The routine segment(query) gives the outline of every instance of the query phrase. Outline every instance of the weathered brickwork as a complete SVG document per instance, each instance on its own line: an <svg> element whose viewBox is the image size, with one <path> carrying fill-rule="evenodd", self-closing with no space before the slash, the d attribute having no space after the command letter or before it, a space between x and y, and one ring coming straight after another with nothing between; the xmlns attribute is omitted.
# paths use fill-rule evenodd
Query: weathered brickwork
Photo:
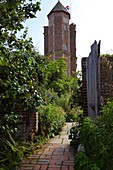
<svg viewBox="0 0 113 170"><path fill-rule="evenodd" d="M76 28L76 25L72 24L70 26L70 46L71 60L71 75L75 75L76 74L76 70L77 64L76 63L77 59L76 54L76 30L75 32Z"/></svg>
<svg viewBox="0 0 113 170"><path fill-rule="evenodd" d="M53 59L57 60L61 58L62 57L66 57L66 60L68 64L68 72L67 70L68 75L76 76L75 75L77 66L76 61L77 61L76 54L76 32L75 30L76 28L74 24L69 25L70 15L70 14L63 5L59 2L58 2L51 12L48 15L49 24L48 27L44 27L44 49L45 55L47 55Z"/></svg>
<svg viewBox="0 0 113 170"><path fill-rule="evenodd" d="M112 98L113 98L113 57L100 57L100 93L101 105L102 107L105 103L106 104L107 99ZM84 115L87 115L88 114L87 103L87 95L86 78L86 59L88 58L82 58L82 89L83 103L83 107Z"/></svg>
<svg viewBox="0 0 113 170"><path fill-rule="evenodd" d="M101 96L103 97L103 101L105 104L106 100L106 99L111 98L113 98L113 57L101 57L100 60L101 58L100 71L100 86L101 92L100 90Z"/></svg>
<svg viewBox="0 0 113 170"><path fill-rule="evenodd" d="M47 46L48 50L48 54L47 55L54 52L54 42L53 44L54 40L54 34L53 36L54 25L51 25L53 26L48 27L48 41L47 39L48 43L48 48Z"/></svg>
<svg viewBox="0 0 113 170"><path fill-rule="evenodd" d="M61 25L63 25L62 20L62 12L58 12L60 13L55 13L54 18L54 39L55 47L55 51L59 51L63 49L62 43L63 45L63 40L62 35L63 37L62 33L62 29Z"/></svg>
<svg viewBox="0 0 113 170"><path fill-rule="evenodd" d="M16 139L17 138L24 140L31 140L35 133L38 132L38 113L36 112L22 111L18 111L19 115L20 113L21 118L21 122L18 127L19 130L18 131L16 135Z"/></svg>
<svg viewBox="0 0 113 170"><path fill-rule="evenodd" d="M44 27L44 47L45 45L44 51L45 57L48 53L48 26Z"/></svg>
<svg viewBox="0 0 113 170"><path fill-rule="evenodd" d="M87 93L86 80L86 59L88 58L85 57L83 58L82 59L82 93L83 105L83 109L84 115L88 115L88 111L87 102Z"/></svg>

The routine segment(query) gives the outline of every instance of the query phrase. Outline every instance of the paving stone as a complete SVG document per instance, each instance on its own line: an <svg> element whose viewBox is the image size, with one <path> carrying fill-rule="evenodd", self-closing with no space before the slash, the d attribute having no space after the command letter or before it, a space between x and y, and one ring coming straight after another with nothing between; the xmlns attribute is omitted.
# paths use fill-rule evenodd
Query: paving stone
<svg viewBox="0 0 113 170"><path fill-rule="evenodd" d="M62 144L70 144L70 141L67 139L63 138Z"/></svg>
<svg viewBox="0 0 113 170"><path fill-rule="evenodd" d="M40 170L47 170L48 165L42 165Z"/></svg>
<svg viewBox="0 0 113 170"><path fill-rule="evenodd" d="M41 155L33 154L35 155L31 155L30 154L29 159L31 158L32 159L39 158L40 156Z"/></svg>
<svg viewBox="0 0 113 170"><path fill-rule="evenodd" d="M48 170L61 170L61 168L59 167L52 167L48 168Z"/></svg>
<svg viewBox="0 0 113 170"><path fill-rule="evenodd" d="M50 164L49 167L50 168L61 168L61 165Z"/></svg>
<svg viewBox="0 0 113 170"><path fill-rule="evenodd" d="M51 159L50 161L50 165L56 164L57 160L55 159Z"/></svg>
<svg viewBox="0 0 113 170"><path fill-rule="evenodd" d="M57 160L56 163L56 165L62 165L63 160L62 162L62 160Z"/></svg>
<svg viewBox="0 0 113 170"><path fill-rule="evenodd" d="M40 158L47 159L51 159L51 155L48 155L44 154L46 155L41 155Z"/></svg>
<svg viewBox="0 0 113 170"><path fill-rule="evenodd" d="M69 160L69 156L63 156L63 160L67 160L65 161Z"/></svg>
<svg viewBox="0 0 113 170"><path fill-rule="evenodd" d="M68 165L73 166L74 165L74 161L65 161L64 160L63 165Z"/></svg>
<svg viewBox="0 0 113 170"><path fill-rule="evenodd" d="M42 165L35 165L33 169L34 170L40 170L41 166Z"/></svg>
<svg viewBox="0 0 113 170"><path fill-rule="evenodd" d="M69 141L68 136L67 135L63 135L59 137L61 138L59 139L65 139Z"/></svg>
<svg viewBox="0 0 113 170"><path fill-rule="evenodd" d="M60 156L56 155L53 155L51 159L52 160L62 160L63 161L64 160L64 156L62 155L63 156L59 155Z"/></svg>
<svg viewBox="0 0 113 170"><path fill-rule="evenodd" d="M51 160L46 158L45 158L41 158L37 161L42 162L47 162Z"/></svg>
<svg viewBox="0 0 113 170"><path fill-rule="evenodd" d="M33 170L33 167L21 167L21 170Z"/></svg>
<svg viewBox="0 0 113 170"><path fill-rule="evenodd" d="M61 170L68 170L68 166L62 166Z"/></svg>
<svg viewBox="0 0 113 170"><path fill-rule="evenodd" d="M70 145L70 140L68 139L68 135L69 131L72 126L72 123L66 123L66 125L63 129L60 135L58 135L50 140L49 142L39 149L34 152L36 153L31 155L26 159L24 160L22 166L21 164L21 168L17 168L16 170L74 170L74 166L73 168L74 162L74 151L72 147Z"/></svg>
<svg viewBox="0 0 113 170"><path fill-rule="evenodd" d="M34 165L30 164L22 164L22 168L25 167L34 167Z"/></svg>
<svg viewBox="0 0 113 170"><path fill-rule="evenodd" d="M60 135L58 135L53 138L58 139L60 138Z"/></svg>
<svg viewBox="0 0 113 170"><path fill-rule="evenodd" d="M65 135L67 136L67 130L62 130L64 131L60 132L60 136Z"/></svg>
<svg viewBox="0 0 113 170"><path fill-rule="evenodd" d="M26 164L31 163L32 159L33 158L27 158L29 159L24 160L23 164Z"/></svg>
<svg viewBox="0 0 113 170"><path fill-rule="evenodd" d="M31 164L36 164L38 160L39 159L34 158L33 160L32 158Z"/></svg>
<svg viewBox="0 0 113 170"><path fill-rule="evenodd" d="M74 166L69 166L69 170L74 170Z"/></svg>
<svg viewBox="0 0 113 170"><path fill-rule="evenodd" d="M38 163L36 164L41 165L48 165L50 161L49 160L47 161L38 161Z"/></svg>
<svg viewBox="0 0 113 170"><path fill-rule="evenodd" d="M50 139L48 143L52 143L61 144L62 143L62 139L57 139L54 138Z"/></svg>

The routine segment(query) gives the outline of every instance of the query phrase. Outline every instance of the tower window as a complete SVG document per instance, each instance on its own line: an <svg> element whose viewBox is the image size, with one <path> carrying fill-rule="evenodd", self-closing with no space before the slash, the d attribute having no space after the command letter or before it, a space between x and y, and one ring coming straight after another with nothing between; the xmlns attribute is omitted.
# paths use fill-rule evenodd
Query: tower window
<svg viewBox="0 0 113 170"><path fill-rule="evenodd" d="M67 51L68 51L68 44L64 44L64 50Z"/></svg>
<svg viewBox="0 0 113 170"><path fill-rule="evenodd" d="M67 31L68 31L68 27L67 23L64 23L64 30Z"/></svg>

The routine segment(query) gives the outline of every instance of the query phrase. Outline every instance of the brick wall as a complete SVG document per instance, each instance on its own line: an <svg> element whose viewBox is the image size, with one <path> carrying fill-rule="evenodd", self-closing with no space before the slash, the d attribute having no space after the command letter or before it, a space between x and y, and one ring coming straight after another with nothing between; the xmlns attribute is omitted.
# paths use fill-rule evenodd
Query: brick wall
<svg viewBox="0 0 113 170"><path fill-rule="evenodd" d="M71 61L71 75L75 76L76 74L76 70L77 66L76 61L77 63L76 50L76 30L75 32L76 28L76 25L72 24L70 26L70 47L71 59L70 63Z"/></svg>
<svg viewBox="0 0 113 170"><path fill-rule="evenodd" d="M54 13L54 37L55 49L56 53L58 51L62 51L63 49L63 35L62 28L63 30L62 26L63 27L62 12L58 12L60 13Z"/></svg>
<svg viewBox="0 0 113 170"><path fill-rule="evenodd" d="M53 30L54 32L54 26L53 25L49 27L48 30L48 55L54 52L54 37L53 32L54 34Z"/></svg>
<svg viewBox="0 0 113 170"><path fill-rule="evenodd" d="M103 98L104 102L106 102L106 99L111 98L113 98L113 57L101 57L100 60L101 58L100 69L100 93Z"/></svg>
<svg viewBox="0 0 113 170"><path fill-rule="evenodd" d="M35 133L38 132L38 113L36 112L22 111L18 111L19 115L20 113L21 118L21 122L18 127L19 131L17 133L15 137L22 140L31 140Z"/></svg>
<svg viewBox="0 0 113 170"><path fill-rule="evenodd" d="M61 11L53 11L48 15L49 25L48 27L44 27L44 47L45 55L47 55L51 57L53 59L57 60L61 58L63 56L67 58L68 68L68 73L66 74L74 76L76 72L76 66L77 68L76 62L77 58L76 57L76 36L75 25L73 24L69 25L69 22L70 16L68 13ZM71 43L70 41L71 38Z"/></svg>
<svg viewBox="0 0 113 170"><path fill-rule="evenodd" d="M85 57L83 58L82 59L82 91L83 105L83 111L84 115L88 115L88 111L87 102L87 93L86 80L86 59L88 58Z"/></svg>
<svg viewBox="0 0 113 170"><path fill-rule="evenodd" d="M48 26L45 26L44 29L44 55L47 56L48 54Z"/></svg>
<svg viewBox="0 0 113 170"><path fill-rule="evenodd" d="M113 98L113 57L100 57L100 91L101 101L101 105L104 105L105 104L107 99L109 98ZM86 78L86 59L88 58L82 58L82 89L83 103L83 107L84 115L87 115L88 114L87 101L87 95Z"/></svg>

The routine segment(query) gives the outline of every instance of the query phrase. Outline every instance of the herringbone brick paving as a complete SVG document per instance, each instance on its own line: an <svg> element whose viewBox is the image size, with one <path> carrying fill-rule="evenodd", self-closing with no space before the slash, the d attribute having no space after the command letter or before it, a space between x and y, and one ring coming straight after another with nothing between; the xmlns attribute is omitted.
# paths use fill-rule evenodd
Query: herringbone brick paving
<svg viewBox="0 0 113 170"><path fill-rule="evenodd" d="M20 168L17 168L17 170L74 170L73 165L74 167L74 151L72 147L70 146L70 142L68 138L68 136L71 126L72 128L72 123L66 123L66 124L63 128L62 133L61 131L60 135L53 137L55 138L50 139L50 141L41 148L37 150L35 154L31 155L25 160L23 162Z"/></svg>

